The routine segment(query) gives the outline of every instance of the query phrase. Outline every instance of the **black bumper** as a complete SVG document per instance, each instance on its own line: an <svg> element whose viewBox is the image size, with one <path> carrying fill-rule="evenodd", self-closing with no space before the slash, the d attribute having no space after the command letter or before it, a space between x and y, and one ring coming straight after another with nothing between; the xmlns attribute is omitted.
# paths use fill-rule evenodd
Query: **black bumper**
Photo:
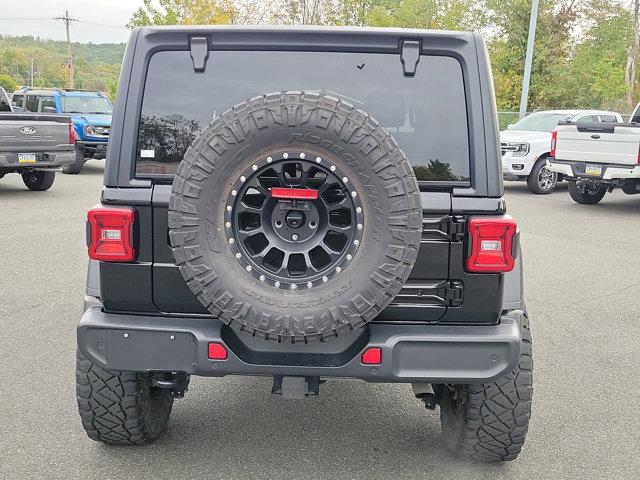
<svg viewBox="0 0 640 480"><path fill-rule="evenodd" d="M274 344L236 334L219 320L207 318L126 315L105 313L98 302L87 308L79 324L77 332L79 349L89 360L107 369L139 371L177 371L200 376L249 375L266 375L340 377L360 378L367 381L380 382L478 383L493 380L517 366L520 350L520 329L523 312L514 311L502 316L500 324L493 326L396 325L372 322L349 338L315 345L292 345ZM374 346L382 348L382 364L374 366L361 364L361 355L365 349ZM228 358L222 361L209 360L207 351L209 342L220 342L227 346Z"/></svg>
<svg viewBox="0 0 640 480"><path fill-rule="evenodd" d="M95 155L101 158L105 158L108 142L104 141L77 141L76 146L84 151L85 155Z"/></svg>

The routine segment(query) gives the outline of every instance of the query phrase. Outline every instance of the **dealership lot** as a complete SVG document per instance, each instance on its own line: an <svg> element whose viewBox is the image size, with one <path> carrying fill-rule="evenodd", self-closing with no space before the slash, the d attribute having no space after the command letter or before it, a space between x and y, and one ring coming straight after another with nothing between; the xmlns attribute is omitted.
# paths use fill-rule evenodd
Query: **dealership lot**
<svg viewBox="0 0 640 480"><path fill-rule="evenodd" d="M78 176L58 175L51 191L39 193L26 190L17 174L0 179L0 244L3 250L0 265L0 371L3 377L0 392L0 478L360 478L364 477L499 478L627 478L636 476L640 463L636 448L640 441L637 400L640 396L640 274L640 196L627 196L619 192L607 195L600 205L589 207L571 202L565 185L548 197L528 194L524 183L506 183L508 211L520 221L525 264L525 285L534 338L535 378L534 408L530 432L519 460L500 466L454 463L441 447L438 414L426 411L412 396L410 387L335 381L322 385L320 397L299 402L270 397L270 379L194 379L187 397L176 402L167 433L152 446L126 449L99 445L85 438L76 410L74 388L75 325L80 315L85 275L84 219L86 210L98 201L102 178L102 163L92 160Z"/></svg>

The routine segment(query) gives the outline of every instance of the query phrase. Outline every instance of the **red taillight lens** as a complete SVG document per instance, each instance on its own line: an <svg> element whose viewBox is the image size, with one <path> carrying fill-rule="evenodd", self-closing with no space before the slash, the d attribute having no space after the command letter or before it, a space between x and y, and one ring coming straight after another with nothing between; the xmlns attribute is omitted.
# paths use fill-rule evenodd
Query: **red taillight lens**
<svg viewBox="0 0 640 480"><path fill-rule="evenodd" d="M382 360L382 352L380 347L369 347L362 355L361 360L362 364L367 365L380 365Z"/></svg>
<svg viewBox="0 0 640 480"><path fill-rule="evenodd" d="M637 165L640 165L640 144L639 147L637 161Z"/></svg>
<svg viewBox="0 0 640 480"><path fill-rule="evenodd" d="M91 259L110 262L131 262L134 257L134 250L132 244L131 232L134 219L134 210L127 207L113 207L99 206L91 209L88 213L88 221L90 229L88 253Z"/></svg>
<svg viewBox="0 0 640 480"><path fill-rule="evenodd" d="M224 345L220 343L216 342L212 342L208 344L208 358L214 360L225 360L229 357L226 349Z"/></svg>
<svg viewBox="0 0 640 480"><path fill-rule="evenodd" d="M75 144L75 133L74 128L72 123L70 122L68 125L68 132L69 140L68 138L69 144Z"/></svg>
<svg viewBox="0 0 640 480"><path fill-rule="evenodd" d="M508 216L502 217L480 217L472 218L468 221L471 246L469 256L467 260L467 268L468 272L485 273L497 273L510 271L514 268L515 260L512 252L513 238L517 231L517 225L514 219Z"/></svg>
<svg viewBox="0 0 640 480"><path fill-rule="evenodd" d="M318 190L313 189L293 188L271 188L271 197L279 199L306 200L316 200L318 197Z"/></svg>
<svg viewBox="0 0 640 480"><path fill-rule="evenodd" d="M551 142L550 155L553 158L555 158L556 151L557 137L558 133L555 129L552 133L552 138Z"/></svg>

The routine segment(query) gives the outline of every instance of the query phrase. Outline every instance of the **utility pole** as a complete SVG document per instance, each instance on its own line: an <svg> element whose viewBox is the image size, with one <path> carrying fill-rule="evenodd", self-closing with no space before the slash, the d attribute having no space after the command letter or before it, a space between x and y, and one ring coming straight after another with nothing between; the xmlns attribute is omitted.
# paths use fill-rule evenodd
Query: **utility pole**
<svg viewBox="0 0 640 480"><path fill-rule="evenodd" d="M34 59L32 56L30 59L30 86L33 87L34 85Z"/></svg>
<svg viewBox="0 0 640 480"><path fill-rule="evenodd" d="M77 21L77 19L71 18L69 16L68 11L65 11L65 17L55 17L54 20L61 20L65 23L68 48L68 57L69 79L69 88L74 90L74 69L70 38L70 25L72 21Z"/></svg>
<svg viewBox="0 0 640 480"><path fill-rule="evenodd" d="M522 89L520 105L519 118L522 119L526 114L528 103L528 98L534 48L539 6L539 0L532 0L530 22L529 27L527 47L525 61L525 65Z"/></svg>

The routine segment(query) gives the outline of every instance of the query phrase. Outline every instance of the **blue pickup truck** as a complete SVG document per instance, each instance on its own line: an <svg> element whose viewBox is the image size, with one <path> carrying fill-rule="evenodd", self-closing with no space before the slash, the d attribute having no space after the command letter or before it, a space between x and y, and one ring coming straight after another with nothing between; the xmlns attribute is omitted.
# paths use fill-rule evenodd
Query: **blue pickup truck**
<svg viewBox="0 0 640 480"><path fill-rule="evenodd" d="M15 111L68 114L72 120L76 138L76 158L74 162L64 167L62 172L70 174L76 174L80 172L85 162L89 158L105 159L109 135L113 106L110 100L103 93L96 91L89 91L54 89L42 89L23 87L13 93L12 102Z"/></svg>

